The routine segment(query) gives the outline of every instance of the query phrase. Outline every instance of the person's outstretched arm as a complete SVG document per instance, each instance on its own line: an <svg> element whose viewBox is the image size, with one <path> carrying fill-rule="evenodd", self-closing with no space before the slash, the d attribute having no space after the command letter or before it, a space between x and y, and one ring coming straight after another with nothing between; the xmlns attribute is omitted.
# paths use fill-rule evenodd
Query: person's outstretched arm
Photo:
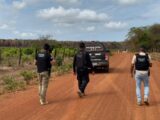
<svg viewBox="0 0 160 120"><path fill-rule="evenodd" d="M134 72L134 64L131 64L131 68L130 73L131 71L131 76L132 78L134 74L133 70Z"/></svg>
<svg viewBox="0 0 160 120"><path fill-rule="evenodd" d="M152 60L150 54L149 57L149 67L152 67Z"/></svg>
<svg viewBox="0 0 160 120"><path fill-rule="evenodd" d="M131 68L130 73L131 71L131 77L133 77L134 73L135 64L136 60L136 55L134 55L132 59Z"/></svg>

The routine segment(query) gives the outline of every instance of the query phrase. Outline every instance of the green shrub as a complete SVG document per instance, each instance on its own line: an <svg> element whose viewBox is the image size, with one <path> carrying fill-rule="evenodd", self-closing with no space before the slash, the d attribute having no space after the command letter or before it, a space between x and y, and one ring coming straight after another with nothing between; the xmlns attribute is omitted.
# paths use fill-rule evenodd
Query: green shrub
<svg viewBox="0 0 160 120"><path fill-rule="evenodd" d="M37 78L37 73L38 72L34 71L31 73L33 74L33 78Z"/></svg>
<svg viewBox="0 0 160 120"><path fill-rule="evenodd" d="M56 72L58 76L64 74L64 72L62 68L62 66L60 66L56 68Z"/></svg>
<svg viewBox="0 0 160 120"><path fill-rule="evenodd" d="M23 63L28 62L34 61L33 60L32 56L28 55L23 55L22 58Z"/></svg>
<svg viewBox="0 0 160 120"><path fill-rule="evenodd" d="M5 76L7 77L3 77L4 88L5 90L10 92L18 90L24 90L25 88L25 83L22 81L14 80L16 79L10 76Z"/></svg>
<svg viewBox="0 0 160 120"><path fill-rule="evenodd" d="M72 68L72 64L64 64L66 65L60 66L55 67L55 72L56 70L57 75L63 75L64 73L68 73L71 69Z"/></svg>
<svg viewBox="0 0 160 120"><path fill-rule="evenodd" d="M30 48L23 48L23 53L26 55L32 55L34 53L34 49Z"/></svg>
<svg viewBox="0 0 160 120"><path fill-rule="evenodd" d="M58 66L62 66L63 60L64 59L60 56L57 56L56 59L56 65Z"/></svg>
<svg viewBox="0 0 160 120"><path fill-rule="evenodd" d="M31 71L23 71L19 74L23 76L24 80L25 80L27 85L31 83L30 82L35 76L33 72Z"/></svg>
<svg viewBox="0 0 160 120"><path fill-rule="evenodd" d="M2 55L3 55L3 56L8 58L9 57L13 57L18 55L18 51L17 48L4 48L3 51L4 51Z"/></svg>

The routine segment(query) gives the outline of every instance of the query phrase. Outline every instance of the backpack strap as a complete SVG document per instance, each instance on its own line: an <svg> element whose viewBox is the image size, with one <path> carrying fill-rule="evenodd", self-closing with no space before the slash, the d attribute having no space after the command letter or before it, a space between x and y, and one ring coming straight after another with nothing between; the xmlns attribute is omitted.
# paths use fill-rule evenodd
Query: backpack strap
<svg viewBox="0 0 160 120"><path fill-rule="evenodd" d="M137 53L135 54L136 58L136 63L139 55L139 53Z"/></svg>
<svg viewBox="0 0 160 120"><path fill-rule="evenodd" d="M137 57L139 54L140 53L136 53L135 56Z"/></svg>
<svg viewBox="0 0 160 120"><path fill-rule="evenodd" d="M149 56L147 52L146 55L147 59L149 59Z"/></svg>

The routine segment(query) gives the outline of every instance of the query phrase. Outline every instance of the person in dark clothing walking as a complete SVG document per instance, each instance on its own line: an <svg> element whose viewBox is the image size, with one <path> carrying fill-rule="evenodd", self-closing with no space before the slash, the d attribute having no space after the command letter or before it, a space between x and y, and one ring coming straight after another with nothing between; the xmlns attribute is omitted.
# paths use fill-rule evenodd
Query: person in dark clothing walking
<svg viewBox="0 0 160 120"><path fill-rule="evenodd" d="M85 45L82 41L79 45L80 50L78 52L74 57L73 64L73 71L76 76L77 74L78 85L79 89L78 93L79 97L81 97L85 95L85 88L86 88L89 81L89 69L88 71L89 67L93 73L93 68L91 60L88 52L85 51Z"/></svg>
<svg viewBox="0 0 160 120"><path fill-rule="evenodd" d="M49 71L48 70L50 69L51 63L52 65L54 61L52 59L51 61L51 56L49 52L48 52L50 48L51 47L47 44L44 44L44 46L42 50L36 54L36 57L35 57L37 69L39 82L39 88L40 104L43 105L44 105L48 103L46 99L46 94L48 86L49 80L49 73L48 75Z"/></svg>

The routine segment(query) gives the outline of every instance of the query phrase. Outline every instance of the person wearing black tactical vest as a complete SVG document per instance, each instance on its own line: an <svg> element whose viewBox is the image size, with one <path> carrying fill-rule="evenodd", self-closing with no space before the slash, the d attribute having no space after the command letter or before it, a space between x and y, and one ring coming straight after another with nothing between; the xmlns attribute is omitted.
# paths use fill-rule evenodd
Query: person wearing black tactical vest
<svg viewBox="0 0 160 120"><path fill-rule="evenodd" d="M48 86L49 80L49 70L53 61L51 58L51 56L49 52L48 52L50 48L51 47L47 44L44 44L43 49L39 52L37 53L35 58L36 62L37 69L39 82L39 88L40 104L43 105L44 105L48 103L46 99L46 94Z"/></svg>
<svg viewBox="0 0 160 120"><path fill-rule="evenodd" d="M93 70L93 68L89 53L85 51L85 45L82 41L79 45L80 49L76 55L74 56L73 65L73 71L75 75L77 74L78 85L79 89L78 93L79 97L81 97L85 95L85 89L89 81L89 71L88 69L90 68L92 72Z"/></svg>
<svg viewBox="0 0 160 120"><path fill-rule="evenodd" d="M139 53L134 55L132 61L131 70L131 74L133 78L133 73L135 73L136 87L137 103L137 105L141 106L142 105L141 90L141 84L143 81L144 85L144 103L147 105L149 105L149 81L150 71L149 67L151 67L152 66L150 54L149 56L145 51L143 47L142 48L141 46L140 51ZM135 72L134 70L135 68Z"/></svg>

